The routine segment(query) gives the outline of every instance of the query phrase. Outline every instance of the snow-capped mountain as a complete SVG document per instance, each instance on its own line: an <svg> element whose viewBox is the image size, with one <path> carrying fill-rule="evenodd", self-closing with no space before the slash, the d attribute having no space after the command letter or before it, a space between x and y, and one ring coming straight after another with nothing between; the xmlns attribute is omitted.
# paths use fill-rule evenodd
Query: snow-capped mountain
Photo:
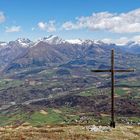
<svg viewBox="0 0 140 140"><path fill-rule="evenodd" d="M6 47L10 47L8 48L13 47L26 48L33 46L34 43L28 39L22 38L18 38L18 39L14 41L10 41L9 44L8 42Z"/></svg>
<svg viewBox="0 0 140 140"><path fill-rule="evenodd" d="M136 54L140 54L140 46L139 42L129 41L131 42L129 42L124 45L120 46L122 49L123 50L127 52Z"/></svg>
<svg viewBox="0 0 140 140"><path fill-rule="evenodd" d="M66 41L57 36L51 35L50 36L39 39L38 42L43 41L41 42L45 42L51 45L53 45L62 44L66 42Z"/></svg>
<svg viewBox="0 0 140 140"><path fill-rule="evenodd" d="M9 43L5 42L0 42L0 46L13 46L11 47L15 46L28 48L29 47L33 47L37 45L38 43L43 42L50 45L58 45L63 44L78 45L110 45L113 43L106 43L100 40L83 39L73 39L65 40L57 36L51 35L46 37L40 38L40 39L36 41L32 41L27 38L18 38L17 40L8 42ZM116 46L120 47L120 46L127 49L130 48L140 47L140 43L132 41L130 42L129 42L123 45L117 45L116 43Z"/></svg>
<svg viewBox="0 0 140 140"><path fill-rule="evenodd" d="M24 38L18 38L17 41L16 39L14 43L22 47L29 47L34 44L33 43L31 40Z"/></svg>
<svg viewBox="0 0 140 140"><path fill-rule="evenodd" d="M32 45L33 47L33 42L28 39L22 38L18 38L17 40L8 42L0 42L0 67L2 67L6 65L13 60L17 58L20 54L24 54Z"/></svg>
<svg viewBox="0 0 140 140"><path fill-rule="evenodd" d="M51 35L40 39L36 42L36 44L42 41L43 42L44 42L48 44L53 45L65 44L66 42L66 44L79 45L90 45L95 44L100 45L101 44L105 44L105 43L99 40L95 40L83 39L73 39L65 40L57 36Z"/></svg>
<svg viewBox="0 0 140 140"><path fill-rule="evenodd" d="M0 42L0 68L7 65L9 70L18 66L19 67L38 66L44 66L52 64L56 64L67 62L74 59L84 58L89 59L98 57L102 55L108 56L110 54L110 50L113 48L117 51L127 52L129 53L140 54L140 44L136 43L137 42L132 42L122 46L119 46L115 44L103 43L105 42L94 40L85 40L81 39L65 40L57 36L51 36L45 37L34 42L28 39L22 38L18 38L17 40L8 42L8 43L4 42Z"/></svg>

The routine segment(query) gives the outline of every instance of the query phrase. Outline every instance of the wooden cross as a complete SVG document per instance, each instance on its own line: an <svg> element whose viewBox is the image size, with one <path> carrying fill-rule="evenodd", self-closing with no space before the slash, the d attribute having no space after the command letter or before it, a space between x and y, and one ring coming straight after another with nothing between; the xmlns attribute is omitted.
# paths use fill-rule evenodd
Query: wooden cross
<svg viewBox="0 0 140 140"><path fill-rule="evenodd" d="M134 69L114 69L114 51L112 48L111 53L111 69L107 70L91 70L91 72L110 72L111 74L111 119L110 126L114 128L115 128L115 124L114 113L114 95L115 87L114 89L115 85L115 75L114 77L116 71L117 72L134 72Z"/></svg>

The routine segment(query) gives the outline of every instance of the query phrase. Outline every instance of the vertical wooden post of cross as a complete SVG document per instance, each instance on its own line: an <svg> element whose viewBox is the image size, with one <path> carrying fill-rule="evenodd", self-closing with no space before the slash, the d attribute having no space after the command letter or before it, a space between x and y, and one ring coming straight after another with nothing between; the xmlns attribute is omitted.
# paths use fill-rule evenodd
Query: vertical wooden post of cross
<svg viewBox="0 0 140 140"><path fill-rule="evenodd" d="M115 101L114 97L115 91L115 72L134 72L134 69L125 69L127 70L123 69L118 69L116 70L114 66L114 49L112 49L111 52L111 69L105 70L90 70L93 72L110 72L111 74L111 119L110 126L114 128L115 128L115 109L114 111L115 106L114 101Z"/></svg>
<svg viewBox="0 0 140 140"><path fill-rule="evenodd" d="M114 115L114 94L115 90L114 86L115 84L114 71L114 50L112 50L111 53L111 119L110 126L114 128L115 128L115 124Z"/></svg>

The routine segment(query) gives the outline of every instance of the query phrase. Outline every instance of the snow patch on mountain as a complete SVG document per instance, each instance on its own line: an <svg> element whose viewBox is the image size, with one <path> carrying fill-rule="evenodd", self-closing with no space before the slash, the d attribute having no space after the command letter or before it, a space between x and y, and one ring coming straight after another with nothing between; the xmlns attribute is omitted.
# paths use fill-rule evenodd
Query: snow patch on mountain
<svg viewBox="0 0 140 140"><path fill-rule="evenodd" d="M0 42L0 46L4 47L8 44L6 42Z"/></svg>
<svg viewBox="0 0 140 140"><path fill-rule="evenodd" d="M26 47L30 47L33 43L31 40L24 38L18 38L15 42L19 45L26 48Z"/></svg>
<svg viewBox="0 0 140 140"><path fill-rule="evenodd" d="M80 39L72 39L74 40L70 39L72 40L66 40L67 43L72 44L77 44L81 45L84 41Z"/></svg>
<svg viewBox="0 0 140 140"><path fill-rule="evenodd" d="M38 42L41 41L45 42L52 45L62 44L66 42L66 41L58 37L58 36L51 35L47 37L45 37L43 38L38 41Z"/></svg>

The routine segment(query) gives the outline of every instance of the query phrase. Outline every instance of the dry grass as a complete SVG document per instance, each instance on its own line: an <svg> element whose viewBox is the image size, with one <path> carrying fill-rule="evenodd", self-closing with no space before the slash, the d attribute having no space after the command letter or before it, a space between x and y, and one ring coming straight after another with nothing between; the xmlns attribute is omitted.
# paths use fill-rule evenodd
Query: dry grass
<svg viewBox="0 0 140 140"><path fill-rule="evenodd" d="M77 125L61 125L49 126L37 127L33 127L28 124L24 124L24 125L18 127L14 126L2 127L0 129L0 140L139 140L140 136L140 126L129 126L119 125L114 129L111 130L111 132L91 132L85 129L85 126Z"/></svg>

